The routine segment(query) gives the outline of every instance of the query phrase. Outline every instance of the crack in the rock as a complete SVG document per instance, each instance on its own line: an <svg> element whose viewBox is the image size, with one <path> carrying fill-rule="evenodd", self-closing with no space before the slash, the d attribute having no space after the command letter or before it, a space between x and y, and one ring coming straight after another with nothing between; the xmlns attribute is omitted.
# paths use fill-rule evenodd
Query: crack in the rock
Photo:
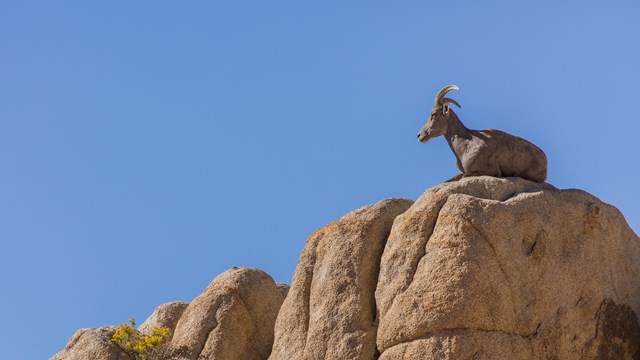
<svg viewBox="0 0 640 360"><path fill-rule="evenodd" d="M310 278L304 279L304 285L306 286L301 287L304 289L303 298L304 313L306 313L305 325L304 332L306 335L303 340L304 342L302 345L302 354L306 351L307 344L309 340L309 329L311 313L310 311L311 303L310 305L311 294L311 290L313 285L313 281L315 273L318 254L317 255L317 250L320 244L321 238L315 238L315 246L309 250L311 259L309 266L311 269L309 277Z"/></svg>
<svg viewBox="0 0 640 360"><path fill-rule="evenodd" d="M407 341L399 342L385 349L381 354L382 355L387 351L397 346L408 344L416 341L425 340L431 338L435 336L450 336L457 335L460 333L470 332L493 333L502 334L508 336L516 336L525 340L529 340L533 337L536 336L541 324L539 324L535 332L522 334L521 333L504 331L504 330L493 329L469 328L455 328L443 329L435 331L430 332L426 334Z"/></svg>
<svg viewBox="0 0 640 360"><path fill-rule="evenodd" d="M596 313L594 324L595 328L595 332L593 338L594 339L596 339L598 337L598 333L601 315L602 314L606 299L602 301L597 312Z"/></svg>
<svg viewBox="0 0 640 360"><path fill-rule="evenodd" d="M600 305L594 317L594 327L595 329L593 337L586 341L585 344L589 344L594 342L597 339L599 330L599 325L602 312L605 305L606 299L604 299L600 304ZM582 351L581 356L583 359L588 350L589 346L585 346Z"/></svg>
<svg viewBox="0 0 640 360"><path fill-rule="evenodd" d="M433 209L437 209L435 220L430 228L423 230L421 238L426 238L423 245L419 247L421 251L412 263L410 269L414 269L409 282L404 286L398 289L398 293L391 299L390 304L387 308L387 312L395 305L396 301L414 282L421 261L427 253L426 247L431 239L438 225L442 211L452 195L463 195L482 200L486 200L495 201L503 203L518 197L523 194L536 193L543 193L546 191L553 191L558 190L552 187L548 188L545 186L538 188L528 188L518 191L514 191L504 196L498 196L487 189L488 194L483 192L477 193L469 193L457 192L448 194L445 198L435 202ZM472 222L461 214L457 214L472 227L484 241L490 249L493 254L499 269L508 283L508 287L511 299L514 299L512 279L508 275L499 259L496 250L483 232ZM536 335L542 323L539 323L534 332L530 334L509 333L504 331L496 330L474 329L464 329L466 328L442 330L440 331L453 331L470 330L502 333L508 335L520 336L524 338ZM438 333L430 333L411 341L427 338ZM535 252L537 245L537 238L530 249L530 253ZM400 342L389 347L385 351L402 344L407 342ZM512 305L512 313L518 313Z"/></svg>
<svg viewBox="0 0 640 360"><path fill-rule="evenodd" d="M403 293L411 286L415 279L415 276L417 273L419 265L423 257L426 256L427 250L426 252L426 247L431 239L431 237L435 231L442 210L448 201L449 197L445 199L437 211L433 224L429 232L426 236L426 240L422 246L420 246L421 251L420 255L416 257L417 259L415 266L412 266L413 270L411 277L411 279L407 285L404 289L400 292Z"/></svg>
<svg viewBox="0 0 640 360"><path fill-rule="evenodd" d="M482 231L471 221L461 214L460 217L470 225L478 234L487 245L490 249L493 254L500 269L507 281L512 285L511 281L498 258L497 252L496 252L494 247L488 239L486 235L484 235Z"/></svg>
<svg viewBox="0 0 640 360"><path fill-rule="evenodd" d="M460 213L460 217L470 225L478 234L484 241L493 253L495 259L498 266L504 277L509 284L508 288L510 295L510 300L514 299L513 288L513 282L507 274L502 265L496 252L494 247L483 232L471 221L461 214ZM513 306L512 309L513 313L516 314L517 312ZM513 301L508 302L513 305Z"/></svg>
<svg viewBox="0 0 640 360"><path fill-rule="evenodd" d="M531 256L535 250L537 245L537 237L529 247L529 248L527 252L527 256Z"/></svg>
<svg viewBox="0 0 640 360"><path fill-rule="evenodd" d="M521 191L515 191L504 197L497 196L489 191L489 194L479 194L453 193L449 194L445 199L440 201L440 203L436 202L434 208L438 208L434 223L432 225L429 233L425 234L426 239L425 244L419 248L423 250L417 258L418 260L413 267L413 273L409 282L406 287L401 290L398 295L404 293L411 285L414 281L418 268L419 263L426 254L426 247L437 226L441 212L448 202L451 196L456 195L463 195L483 200L490 200L502 202L508 201L524 193L534 193L548 190L546 189L540 189L528 188ZM487 243L496 257L496 261L508 280L510 281L501 265L497 259L496 253L492 245L488 241L482 232L470 221L460 214L463 219L469 223ZM397 296L392 300L390 308L392 307ZM501 199L497 200L494 200L496 197Z"/></svg>

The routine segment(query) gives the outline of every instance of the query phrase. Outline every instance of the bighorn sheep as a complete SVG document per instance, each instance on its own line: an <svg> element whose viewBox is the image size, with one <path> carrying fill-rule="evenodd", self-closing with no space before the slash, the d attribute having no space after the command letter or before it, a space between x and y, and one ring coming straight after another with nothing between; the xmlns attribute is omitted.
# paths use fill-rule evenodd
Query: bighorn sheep
<svg viewBox="0 0 640 360"><path fill-rule="evenodd" d="M456 85L448 85L441 89L436 96L432 110L428 120L418 134L418 140L423 143L443 134L457 159L457 166L461 172L448 181L458 180L463 177L485 175L500 177L519 177L536 182L545 182L547 175L547 161L546 156L542 150L527 140L495 129L483 130L471 130L465 127L450 107L450 103L462 107L454 100L444 96L451 90L460 90Z"/></svg>

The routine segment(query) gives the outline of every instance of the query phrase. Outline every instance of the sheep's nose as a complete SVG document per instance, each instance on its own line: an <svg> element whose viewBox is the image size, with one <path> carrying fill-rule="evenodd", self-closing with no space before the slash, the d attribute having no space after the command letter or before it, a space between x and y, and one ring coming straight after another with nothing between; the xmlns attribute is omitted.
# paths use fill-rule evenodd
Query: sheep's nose
<svg viewBox="0 0 640 360"><path fill-rule="evenodd" d="M420 133L419 134L418 132L417 137L420 138Z"/></svg>

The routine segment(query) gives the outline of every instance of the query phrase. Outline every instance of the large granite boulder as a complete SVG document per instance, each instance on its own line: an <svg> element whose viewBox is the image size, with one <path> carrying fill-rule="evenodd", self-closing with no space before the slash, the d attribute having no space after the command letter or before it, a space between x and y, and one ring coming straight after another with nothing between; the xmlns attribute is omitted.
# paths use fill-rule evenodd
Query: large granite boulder
<svg viewBox="0 0 640 360"><path fill-rule="evenodd" d="M118 327L112 326L98 328L87 328L79 329L70 339L64 350L60 351L49 360L86 360L90 359L101 360L132 360L120 347L112 342L111 338Z"/></svg>
<svg viewBox="0 0 640 360"><path fill-rule="evenodd" d="M580 359L585 358L640 359L640 333L636 316L640 310L640 242L617 209L580 190L558 190L547 184L539 184L520 179L473 177L435 187L423 194L410 209L397 218L382 256L376 298L379 314L377 343L382 359Z"/></svg>
<svg viewBox="0 0 640 360"><path fill-rule="evenodd" d="M276 322L274 347L270 360L348 359L373 359L376 352L375 340L376 334L376 309L374 296L380 257L395 217L409 208L413 201L405 199L390 199L357 210L328 225L311 235L301 256L287 297Z"/></svg>
<svg viewBox="0 0 640 360"><path fill-rule="evenodd" d="M190 303L177 301L163 304L157 307L154 311L138 328L139 331L144 334L150 334L154 328L167 328L170 330L170 334L169 341L175 331L175 329L177 324L182 314L189 304Z"/></svg>
<svg viewBox="0 0 640 360"><path fill-rule="evenodd" d="M283 292L270 276L256 268L233 268L217 276L202 294L195 299L187 306L179 320L169 347L169 358L179 360L194 359L223 360L264 360L268 358L273 344L275 320L284 299Z"/></svg>

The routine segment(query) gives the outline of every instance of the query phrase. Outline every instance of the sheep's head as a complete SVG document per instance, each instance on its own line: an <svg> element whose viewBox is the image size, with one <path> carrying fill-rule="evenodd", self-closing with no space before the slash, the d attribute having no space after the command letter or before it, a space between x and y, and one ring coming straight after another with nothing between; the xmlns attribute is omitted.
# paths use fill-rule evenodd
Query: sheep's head
<svg viewBox="0 0 640 360"><path fill-rule="evenodd" d="M450 104L454 104L459 107L461 106L454 100L444 96L451 90L460 90L456 85L448 85L441 89L436 96L434 104L428 119L426 123L418 134L418 140L423 143L425 143L429 140L438 136L444 135L447 131L450 117L455 116L453 112L450 108Z"/></svg>

